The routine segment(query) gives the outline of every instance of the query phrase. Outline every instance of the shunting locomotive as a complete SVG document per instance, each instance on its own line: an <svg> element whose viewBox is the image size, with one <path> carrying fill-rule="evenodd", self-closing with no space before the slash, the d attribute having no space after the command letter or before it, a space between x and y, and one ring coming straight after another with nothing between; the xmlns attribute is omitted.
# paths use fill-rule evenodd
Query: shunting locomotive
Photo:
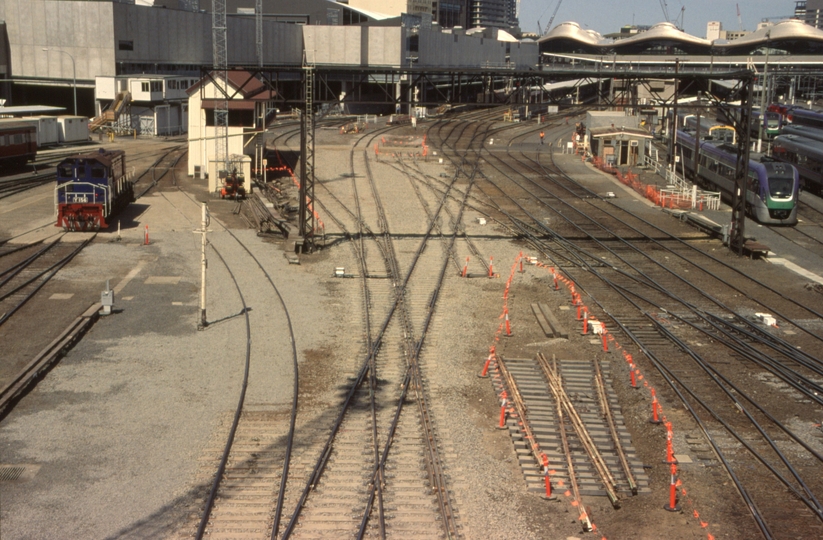
<svg viewBox="0 0 823 540"><path fill-rule="evenodd" d="M56 225L68 231L94 231L107 228L111 217L135 200L133 186L126 171L125 151L121 150L106 150L101 148L98 152L78 155L64 159L57 167L57 174L55 196L58 217Z"/></svg>

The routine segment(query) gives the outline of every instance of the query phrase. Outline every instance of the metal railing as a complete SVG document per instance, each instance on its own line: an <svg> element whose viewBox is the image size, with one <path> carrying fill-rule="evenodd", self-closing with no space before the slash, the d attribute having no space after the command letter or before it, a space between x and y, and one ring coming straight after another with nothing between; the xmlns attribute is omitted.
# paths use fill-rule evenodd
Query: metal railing
<svg viewBox="0 0 823 540"><path fill-rule="evenodd" d="M668 206L680 208L689 207L700 210L718 210L720 206L721 193L703 190L668 168L665 164L653 158L647 154L644 160L644 166L654 170L657 174L665 179L667 186L659 190L661 200L668 202Z"/></svg>

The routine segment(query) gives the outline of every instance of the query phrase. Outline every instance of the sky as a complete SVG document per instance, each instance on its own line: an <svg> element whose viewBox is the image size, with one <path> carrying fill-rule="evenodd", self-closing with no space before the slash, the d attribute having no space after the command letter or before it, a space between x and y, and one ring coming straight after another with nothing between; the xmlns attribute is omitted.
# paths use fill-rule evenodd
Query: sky
<svg viewBox="0 0 823 540"><path fill-rule="evenodd" d="M754 30L763 17L789 16L794 13L795 0L562 0L553 23L552 28L561 22L572 21L579 23L582 28L594 29L602 34L617 32L623 25L651 25L666 21L661 3L666 4L669 18L672 22L680 16L681 7L685 6L683 30L697 37L705 37L707 21L720 21L726 30L739 30L736 5L740 6L743 30ZM537 32L537 19L545 27L557 5L557 0L521 0L519 19L522 31Z"/></svg>

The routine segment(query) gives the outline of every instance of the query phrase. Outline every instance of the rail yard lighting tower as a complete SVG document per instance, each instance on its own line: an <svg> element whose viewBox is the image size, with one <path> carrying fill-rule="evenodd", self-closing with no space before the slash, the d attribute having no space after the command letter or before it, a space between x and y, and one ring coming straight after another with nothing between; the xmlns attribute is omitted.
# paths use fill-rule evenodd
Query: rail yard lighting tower
<svg viewBox="0 0 823 540"><path fill-rule="evenodd" d="M760 152L766 134L767 124L766 114L768 79L768 67L770 44L770 30L768 30L765 35L766 39L766 48L763 74L761 84L760 114L758 147L756 151Z"/></svg>
<svg viewBox="0 0 823 540"><path fill-rule="evenodd" d="M74 56L66 51L59 49L46 48L42 48L43 51L55 51L66 54L71 58L73 71L73 87L74 109L74 115L77 116L77 95L76 72L76 68Z"/></svg>

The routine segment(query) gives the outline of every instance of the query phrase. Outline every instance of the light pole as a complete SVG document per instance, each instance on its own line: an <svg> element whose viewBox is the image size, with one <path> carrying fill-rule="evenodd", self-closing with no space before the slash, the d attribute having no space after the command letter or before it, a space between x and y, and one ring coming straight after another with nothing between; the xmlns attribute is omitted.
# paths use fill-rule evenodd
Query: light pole
<svg viewBox="0 0 823 540"><path fill-rule="evenodd" d="M77 116L77 95L76 74L76 70L75 61L74 56L66 51L60 49L42 48L43 51L47 51L54 50L66 54L70 57L72 61L73 73L73 87L74 109L74 115Z"/></svg>
<svg viewBox="0 0 823 540"><path fill-rule="evenodd" d="M760 152L766 133L767 126L766 111L767 102L766 104L768 81L767 77L770 45L770 30L768 30L765 35L766 39L766 49L763 76L761 83L760 117L759 135L757 151Z"/></svg>

